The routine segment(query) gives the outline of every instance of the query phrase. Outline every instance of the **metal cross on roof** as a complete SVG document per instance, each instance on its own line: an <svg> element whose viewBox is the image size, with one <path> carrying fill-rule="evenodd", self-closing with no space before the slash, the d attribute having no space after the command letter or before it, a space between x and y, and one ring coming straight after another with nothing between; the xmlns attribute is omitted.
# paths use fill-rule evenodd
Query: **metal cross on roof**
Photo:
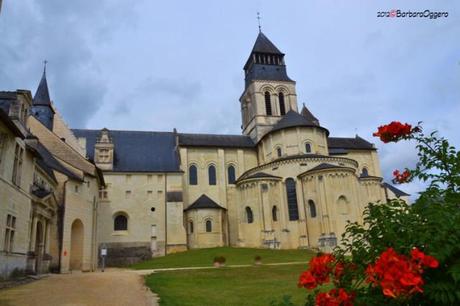
<svg viewBox="0 0 460 306"><path fill-rule="evenodd" d="M43 61L44 65L44 73L46 73L46 66L48 62L46 59Z"/></svg>
<svg viewBox="0 0 460 306"><path fill-rule="evenodd" d="M261 25L260 18L261 20L260 13L261 12L257 12L257 16L258 24L259 32L261 32Z"/></svg>

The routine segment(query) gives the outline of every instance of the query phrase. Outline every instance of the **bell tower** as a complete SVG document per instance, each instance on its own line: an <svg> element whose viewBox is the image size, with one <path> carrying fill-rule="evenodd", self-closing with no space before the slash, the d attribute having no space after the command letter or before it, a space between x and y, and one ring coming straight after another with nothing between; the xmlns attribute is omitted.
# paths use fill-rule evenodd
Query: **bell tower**
<svg viewBox="0 0 460 306"><path fill-rule="evenodd" d="M249 58L244 66L245 78L245 88L243 93L240 98L242 121L242 133L251 137L257 143L288 111L292 110L298 113L295 82L288 77L284 58L285 54L280 51L260 30Z"/></svg>

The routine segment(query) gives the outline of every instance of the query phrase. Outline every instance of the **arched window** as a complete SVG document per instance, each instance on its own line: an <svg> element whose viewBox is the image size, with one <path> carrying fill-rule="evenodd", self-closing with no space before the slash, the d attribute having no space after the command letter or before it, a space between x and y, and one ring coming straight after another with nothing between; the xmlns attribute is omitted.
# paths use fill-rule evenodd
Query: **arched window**
<svg viewBox="0 0 460 306"><path fill-rule="evenodd" d="M305 149L306 153L311 153L312 151L311 144L309 143L305 143Z"/></svg>
<svg viewBox="0 0 460 306"><path fill-rule="evenodd" d="M285 110L285 106L284 95L281 91L278 96L279 100L280 114L283 115L285 115L286 111Z"/></svg>
<svg viewBox="0 0 460 306"><path fill-rule="evenodd" d="M281 147L277 147L276 150L278 158L279 157L283 156L282 155L282 151Z"/></svg>
<svg viewBox="0 0 460 306"><path fill-rule="evenodd" d="M212 232L212 222L211 220L207 220L206 223L206 232Z"/></svg>
<svg viewBox="0 0 460 306"><path fill-rule="evenodd" d="M251 208L249 207L247 207L245 208L246 214L247 223L253 223L254 219L253 221L253 213Z"/></svg>
<svg viewBox="0 0 460 306"><path fill-rule="evenodd" d="M316 206L313 200L309 200L308 203L310 214L311 218L315 218L317 215Z"/></svg>
<svg viewBox="0 0 460 306"><path fill-rule="evenodd" d="M265 93L265 103L266 111L266 115L270 116L272 115L271 100L270 94L267 90Z"/></svg>
<svg viewBox="0 0 460 306"><path fill-rule="evenodd" d="M214 165L210 165L208 168L208 171L209 185L216 185L216 169Z"/></svg>
<svg viewBox="0 0 460 306"><path fill-rule="evenodd" d="M197 185L198 181L197 174L197 167L195 165L191 165L189 168L189 184L192 185Z"/></svg>
<svg viewBox="0 0 460 306"><path fill-rule="evenodd" d="M114 231L126 231L128 227L128 221L126 216L121 214L120 214L116 216L114 220Z"/></svg>
<svg viewBox="0 0 460 306"><path fill-rule="evenodd" d="M361 176L364 177L365 177L369 176L368 171L368 169L364 167L362 170Z"/></svg>
<svg viewBox="0 0 460 306"><path fill-rule="evenodd" d="M348 214L348 202L345 196L340 196L337 201L338 211L338 213L344 215Z"/></svg>
<svg viewBox="0 0 460 306"><path fill-rule="evenodd" d="M193 221L189 221L189 233L193 233L194 231L194 226Z"/></svg>
<svg viewBox="0 0 460 306"><path fill-rule="evenodd" d="M230 165L227 170L228 170L228 184L234 184L236 180L235 167L232 165Z"/></svg>
<svg viewBox="0 0 460 306"><path fill-rule="evenodd" d="M298 220L299 218L297 199L296 188L296 183L293 178L289 178L287 179L286 180L286 192L287 196L288 208L289 220L292 221Z"/></svg>
<svg viewBox="0 0 460 306"><path fill-rule="evenodd" d="M273 206L272 209L272 219L274 222L278 221L278 211L277 206Z"/></svg>

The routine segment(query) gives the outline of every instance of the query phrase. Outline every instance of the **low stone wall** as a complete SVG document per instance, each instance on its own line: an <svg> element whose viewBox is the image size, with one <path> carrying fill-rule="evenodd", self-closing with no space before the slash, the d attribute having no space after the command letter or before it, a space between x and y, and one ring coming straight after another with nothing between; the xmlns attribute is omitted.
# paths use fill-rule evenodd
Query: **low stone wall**
<svg viewBox="0 0 460 306"><path fill-rule="evenodd" d="M103 245L107 248L107 255L105 261L106 267L115 267L124 266L136 263L145 260L150 259L152 256L149 243L144 243L134 242L132 243L105 243L99 245L99 255L101 254L101 249ZM103 265L102 264L102 258L99 256L99 266Z"/></svg>
<svg viewBox="0 0 460 306"><path fill-rule="evenodd" d="M7 279L16 276L13 274L24 274L26 270L26 254L8 254L0 253L0 279Z"/></svg>

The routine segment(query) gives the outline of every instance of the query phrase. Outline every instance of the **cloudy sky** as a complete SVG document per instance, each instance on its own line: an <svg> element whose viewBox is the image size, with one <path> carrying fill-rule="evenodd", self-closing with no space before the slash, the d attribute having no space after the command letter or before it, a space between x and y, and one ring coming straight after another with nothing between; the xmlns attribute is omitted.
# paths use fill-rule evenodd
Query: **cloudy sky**
<svg viewBox="0 0 460 306"><path fill-rule="evenodd" d="M49 61L47 72L52 99L71 127L152 130L169 131L176 127L179 132L240 133L240 115L238 99L243 89L243 67L258 33L256 12L261 11L263 32L285 53L289 76L297 82L298 102L306 104L333 136L353 136L357 134L376 143L380 151L382 168L388 180L393 169L413 165L416 159L413 144L382 145L371 135L378 125L393 120L415 123L422 120L427 130L436 129L460 147L460 135L457 122L460 114L460 4L457 0L349 1L300 0L296 1L184 1L49 0L4 0L0 18L0 90L30 89L34 94L42 72L44 58ZM448 18L377 18L377 12L393 9L420 11L426 10L448 12ZM403 187L414 195L422 186L417 182Z"/></svg>

